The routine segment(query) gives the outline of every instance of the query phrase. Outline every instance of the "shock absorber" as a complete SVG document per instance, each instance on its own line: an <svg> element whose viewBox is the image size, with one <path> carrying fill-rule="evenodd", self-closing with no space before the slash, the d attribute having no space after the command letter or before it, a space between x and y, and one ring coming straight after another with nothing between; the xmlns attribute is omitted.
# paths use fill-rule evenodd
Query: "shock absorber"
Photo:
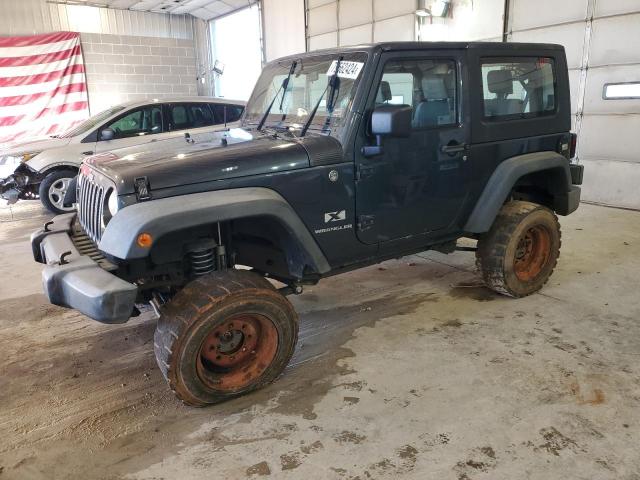
<svg viewBox="0 0 640 480"><path fill-rule="evenodd" d="M208 274L215 270L216 270L216 241L211 240L192 245L188 253L190 262L191 272L192 276L200 276Z"/></svg>

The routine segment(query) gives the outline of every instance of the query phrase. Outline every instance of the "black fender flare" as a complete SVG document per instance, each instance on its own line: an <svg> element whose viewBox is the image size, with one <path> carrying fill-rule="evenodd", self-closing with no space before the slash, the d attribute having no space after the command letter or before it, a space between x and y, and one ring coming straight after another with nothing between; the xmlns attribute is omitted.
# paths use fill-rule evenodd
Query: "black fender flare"
<svg viewBox="0 0 640 480"><path fill-rule="evenodd" d="M530 173L548 170L558 170L566 179L567 191L563 192L565 197L571 197L572 183L568 159L554 151L543 151L515 156L503 161L495 170L486 185L464 227L464 232L477 233L483 233L489 230L500 209L506 200L516 182L522 177ZM574 187L578 192L578 202L579 200L579 187ZM566 208L572 211L576 209Z"/></svg>
<svg viewBox="0 0 640 480"><path fill-rule="evenodd" d="M120 259L137 259L147 257L150 249L141 247L137 243L137 238L143 232L151 235L153 239L158 239L168 233L202 225L223 221L251 217L270 217L278 221L298 243L306 260L315 271L322 274L330 270L329 263L305 225L287 201L280 195L271 189L259 187L250 187L206 192L159 199L135 204L124 208L111 219L104 232L98 246L100 250L107 254Z"/></svg>

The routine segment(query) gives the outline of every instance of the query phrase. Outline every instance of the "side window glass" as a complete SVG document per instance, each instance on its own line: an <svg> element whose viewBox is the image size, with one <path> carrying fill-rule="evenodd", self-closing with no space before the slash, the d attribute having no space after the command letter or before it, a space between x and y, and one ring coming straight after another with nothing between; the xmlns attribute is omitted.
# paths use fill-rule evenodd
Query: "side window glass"
<svg viewBox="0 0 640 480"><path fill-rule="evenodd" d="M157 105L152 107L140 108L127 113L103 128L111 128L115 134L114 138L117 139L161 133L163 129L161 108Z"/></svg>
<svg viewBox="0 0 640 480"><path fill-rule="evenodd" d="M212 104L212 106L214 114L214 119L215 125L220 125L225 123L225 106L221 104Z"/></svg>
<svg viewBox="0 0 640 480"><path fill-rule="evenodd" d="M224 124L226 118L226 123L229 123L238 121L242 115L244 108L241 106L234 105L212 104L214 115L215 125Z"/></svg>
<svg viewBox="0 0 640 480"><path fill-rule="evenodd" d="M189 117L189 114L187 110L187 106L184 104L175 104L169 106L169 114L170 128L172 131L193 128L193 124Z"/></svg>
<svg viewBox="0 0 640 480"><path fill-rule="evenodd" d="M544 57L524 57L520 58L484 58L481 63L482 79L483 84L484 118L503 120L534 117L542 115L554 114L556 107L554 62L552 58Z"/></svg>
<svg viewBox="0 0 640 480"><path fill-rule="evenodd" d="M199 128L214 125L214 119L211 111L207 103L195 103L189 105L189 108L194 128Z"/></svg>
<svg viewBox="0 0 640 480"><path fill-rule="evenodd" d="M455 124L457 119L456 108L456 70L454 61L447 59L407 59L405 60L392 60L385 65L382 78L375 101L376 106L387 104L408 105L413 108L413 119L412 124L414 129L431 128Z"/></svg>
<svg viewBox="0 0 640 480"><path fill-rule="evenodd" d="M244 110L244 107L237 105L226 105L226 112L227 122L234 122L238 121L241 117Z"/></svg>

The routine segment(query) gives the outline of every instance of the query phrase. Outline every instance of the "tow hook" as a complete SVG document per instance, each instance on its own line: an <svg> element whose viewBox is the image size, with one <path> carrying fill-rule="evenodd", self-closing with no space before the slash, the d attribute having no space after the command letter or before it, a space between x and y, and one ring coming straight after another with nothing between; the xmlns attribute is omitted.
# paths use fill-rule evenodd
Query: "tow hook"
<svg viewBox="0 0 640 480"><path fill-rule="evenodd" d="M60 255L58 262L59 265L64 265L70 263L65 259L73 253L70 251L66 251Z"/></svg>

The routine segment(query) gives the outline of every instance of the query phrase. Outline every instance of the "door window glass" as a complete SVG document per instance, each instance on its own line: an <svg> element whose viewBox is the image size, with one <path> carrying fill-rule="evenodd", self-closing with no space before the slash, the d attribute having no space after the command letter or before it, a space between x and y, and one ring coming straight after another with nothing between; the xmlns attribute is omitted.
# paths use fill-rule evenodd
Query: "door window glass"
<svg viewBox="0 0 640 480"><path fill-rule="evenodd" d="M387 104L410 105L413 109L413 129L429 128L455 124L457 119L456 108L456 70L454 61L447 59L404 59L390 61L385 65L382 78L377 93L375 101L376 106Z"/></svg>
<svg viewBox="0 0 640 480"><path fill-rule="evenodd" d="M243 111L243 107L235 105L211 104L214 111L215 124L221 124L235 122L239 120L241 116Z"/></svg>
<svg viewBox="0 0 640 480"><path fill-rule="evenodd" d="M186 104L175 104L169 106L169 114L170 128L172 131L190 128L193 128L193 124L190 120Z"/></svg>
<svg viewBox="0 0 640 480"><path fill-rule="evenodd" d="M114 139L125 138L161 133L163 129L162 122L162 114L160 106L149 106L151 107L140 108L127 113L103 128L110 128L115 132Z"/></svg>
<svg viewBox="0 0 640 480"><path fill-rule="evenodd" d="M193 104L189 104L189 111L190 115L193 120L193 128L199 128L207 126L210 126L214 124L214 118L208 104L204 103L195 103Z"/></svg>
<svg viewBox="0 0 640 480"><path fill-rule="evenodd" d="M555 89L554 62L552 58L544 57L525 57L521 58L484 58L481 63L484 104L484 117L492 119L512 119L533 117L551 114L556 110Z"/></svg>
<svg viewBox="0 0 640 480"><path fill-rule="evenodd" d="M227 122L234 122L239 121L241 117L244 110L244 107L240 105L226 105L226 118Z"/></svg>

